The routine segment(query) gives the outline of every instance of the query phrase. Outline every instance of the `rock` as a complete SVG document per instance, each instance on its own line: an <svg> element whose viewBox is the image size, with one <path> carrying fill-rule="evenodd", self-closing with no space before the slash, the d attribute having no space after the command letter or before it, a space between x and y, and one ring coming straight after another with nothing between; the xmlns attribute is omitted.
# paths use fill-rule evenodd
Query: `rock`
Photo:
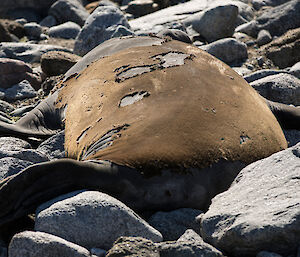
<svg viewBox="0 0 300 257"><path fill-rule="evenodd" d="M11 42L16 41L12 34L5 28L6 27L1 24L3 23L0 23L0 42Z"/></svg>
<svg viewBox="0 0 300 257"><path fill-rule="evenodd" d="M110 196L100 192L94 191L76 191L57 198L42 205L38 208L36 216L35 229L38 231L42 231L56 235L88 248L96 247L104 249L109 249L117 238L121 236L140 236L156 242L162 240L161 234L153 228L130 209L122 203Z"/></svg>
<svg viewBox="0 0 300 257"><path fill-rule="evenodd" d="M183 235L176 241L179 242L183 242L187 241L190 242L194 242L203 241L203 240L200 236L200 235L195 232L195 231L191 229L187 229Z"/></svg>
<svg viewBox="0 0 300 257"><path fill-rule="evenodd" d="M49 27L49 28L54 26L57 25L57 22L54 16L50 15L49 15L45 17L39 24L44 27Z"/></svg>
<svg viewBox="0 0 300 257"><path fill-rule="evenodd" d="M26 32L26 34L29 38L38 39L39 39L42 32L42 27L38 24L35 22L31 22L26 24L25 23L24 28Z"/></svg>
<svg viewBox="0 0 300 257"><path fill-rule="evenodd" d="M201 234L203 239L207 242L224 251L226 254L236 256L254 256L261 251L268 251L273 252L287 256L291 255L295 256L300 242L300 217L299 213L300 191L298 190L300 186L300 171L299 167L300 161L300 144L279 152L274 154L267 158L260 160L249 165L241 171L229 189L213 198L213 199L208 211L201 217Z"/></svg>
<svg viewBox="0 0 300 257"><path fill-rule="evenodd" d="M257 35L259 29L258 28L258 24L256 20L253 20L247 23L242 24L235 28L235 32L245 33L246 34L250 36L255 38Z"/></svg>
<svg viewBox="0 0 300 257"><path fill-rule="evenodd" d="M260 30L264 29L270 32L272 36L279 36L285 33L286 31L300 27L300 0L291 0L281 5L269 9L264 11L260 16L255 19L258 23L258 29Z"/></svg>
<svg viewBox="0 0 300 257"><path fill-rule="evenodd" d="M0 58L0 88L2 88L6 89L22 81L22 80L26 80L30 82L32 86L36 89L40 87L42 79L40 75L40 74L37 73L33 71L33 70L29 65L22 61L13 59L5 58Z"/></svg>
<svg viewBox="0 0 300 257"><path fill-rule="evenodd" d="M265 251L263 251L259 252L256 256L257 257L282 257L282 256L276 253L269 252Z"/></svg>
<svg viewBox="0 0 300 257"><path fill-rule="evenodd" d="M14 110L14 106L13 106L5 101L1 100L0 101L0 111L7 113L9 113L13 111ZM1 148L1 144L0 146Z"/></svg>
<svg viewBox="0 0 300 257"><path fill-rule="evenodd" d="M165 29L156 34L156 36L161 37L166 37L168 36L172 38L173 39L181 41L187 43L192 44L192 41L190 37L186 33L181 30L177 29Z"/></svg>
<svg viewBox="0 0 300 257"><path fill-rule="evenodd" d="M123 26L127 28L131 28L130 27L125 17L121 11L117 8L112 6L99 6L89 17L86 22L76 39L74 49L74 53L83 56L92 49L99 44L111 38L116 31L119 25Z"/></svg>
<svg viewBox="0 0 300 257"><path fill-rule="evenodd" d="M152 257L159 257L160 255L154 243L151 241L141 237L120 237L114 244L112 248L108 251L106 257L135 257L139 256Z"/></svg>
<svg viewBox="0 0 300 257"><path fill-rule="evenodd" d="M26 141L18 138L12 137L0 137L0 150L3 154L3 152L12 151L18 151L22 149L31 149L31 145Z"/></svg>
<svg viewBox="0 0 300 257"><path fill-rule="evenodd" d="M73 22L68 22L55 26L53 26L49 29L48 34L51 37L61 38L70 39L75 39L79 32L81 28L79 25Z"/></svg>
<svg viewBox="0 0 300 257"><path fill-rule="evenodd" d="M0 19L0 26L5 28L9 33L14 35L19 38L21 38L25 36L25 31L24 26L17 22L12 20L4 19Z"/></svg>
<svg viewBox="0 0 300 257"><path fill-rule="evenodd" d="M199 232L199 225L196 221L196 217L202 212L200 210L185 208L181 209L176 210L169 212L158 212L152 215L148 221L151 226L158 230L162 234L165 241L177 240L187 229L192 229Z"/></svg>
<svg viewBox="0 0 300 257"><path fill-rule="evenodd" d="M0 180L1 180L7 177L18 173L24 169L25 168L33 164L34 163L29 161L18 159L20 158L8 157L3 157L5 158L0 158Z"/></svg>
<svg viewBox="0 0 300 257"><path fill-rule="evenodd" d="M199 47L203 50L204 50L213 55L224 62L228 64L231 64L238 63L244 60L248 57L247 48L246 44L240 42L235 39L231 38L224 38L226 39L221 39L207 45L206 45Z"/></svg>
<svg viewBox="0 0 300 257"><path fill-rule="evenodd" d="M4 91L5 95L5 100L9 102L14 102L12 101L20 100L28 98L32 98L36 96L37 94L35 90L27 80L24 80L9 88Z"/></svg>
<svg viewBox="0 0 300 257"><path fill-rule="evenodd" d="M33 163L38 163L42 162L49 161L49 158L44 154L32 149L21 149L17 151L5 151L1 149L0 152L0 158L11 157L21 159L19 160L29 161Z"/></svg>
<svg viewBox="0 0 300 257"><path fill-rule="evenodd" d="M3 43L0 43L0 58L8 58L21 60L27 63L41 62L40 61L41 55L47 52L52 51L63 51L72 53L72 50L70 49L58 46L52 45L33 44L29 43L22 43L7 42Z"/></svg>
<svg viewBox="0 0 300 257"><path fill-rule="evenodd" d="M265 46L266 54L267 58L269 58L274 64L280 68L284 68L289 67L300 61L300 28L297 28L297 29L289 31L269 44Z"/></svg>
<svg viewBox="0 0 300 257"><path fill-rule="evenodd" d="M272 41L272 37L270 33L266 30L263 30L259 31L257 38L257 44L260 46L264 45Z"/></svg>
<svg viewBox="0 0 300 257"><path fill-rule="evenodd" d="M10 257L21 257L19 256L28 257L36 257L40 256L47 257L68 256L77 257L89 257L90 255L88 250L82 247L67 241L63 239L56 236L40 232L26 231L17 234L13 237L10 243L8 251Z"/></svg>
<svg viewBox="0 0 300 257"><path fill-rule="evenodd" d="M289 73L290 74L298 78L299 80L300 78L300 61L299 61L290 68Z"/></svg>
<svg viewBox="0 0 300 257"><path fill-rule="evenodd" d="M300 142L300 131L298 130L283 130L285 136L288 143L289 148L290 147L295 145ZM298 108L300 108L299 106Z"/></svg>
<svg viewBox="0 0 300 257"><path fill-rule="evenodd" d="M247 76L250 72L251 74L251 70L247 68L243 67L232 67L233 70L237 72L240 76Z"/></svg>
<svg viewBox="0 0 300 257"><path fill-rule="evenodd" d="M259 94L272 101L288 104L300 105L300 80L293 76L289 74L283 73L269 76L254 81L249 84L260 93Z"/></svg>
<svg viewBox="0 0 300 257"><path fill-rule="evenodd" d="M183 23L187 26L191 24L194 30L204 37L208 42L212 42L223 38L232 36L235 28L235 23L237 18L238 12L238 7L231 4L221 5L207 9L199 13L197 13L187 18Z"/></svg>
<svg viewBox="0 0 300 257"><path fill-rule="evenodd" d="M42 153L47 156L50 160L53 160L63 158L65 157L64 141L65 139L64 135L64 131L62 131L60 132L46 140L41 144L39 146L36 150L41 153Z"/></svg>
<svg viewBox="0 0 300 257"><path fill-rule="evenodd" d="M125 11L127 12L125 13L129 13L134 15L134 17L138 17L143 16L150 13L157 11L159 8L158 4L157 4L152 0L133 0L128 3L128 6Z"/></svg>
<svg viewBox="0 0 300 257"><path fill-rule="evenodd" d="M283 4L287 2L287 0L252 0L252 4L255 9L258 10L263 7L266 6L275 6Z"/></svg>
<svg viewBox="0 0 300 257"><path fill-rule="evenodd" d="M48 14L53 16L60 23L71 21L83 26L85 22L89 15L89 14L83 6L76 0L57 0L51 7L48 12Z"/></svg>
<svg viewBox="0 0 300 257"><path fill-rule="evenodd" d="M61 51L52 51L42 55L41 60L41 67L43 72L48 76L56 76L62 74L63 74L70 69L75 63L82 58L74 54L68 53Z"/></svg>
<svg viewBox="0 0 300 257"><path fill-rule="evenodd" d="M256 80L272 75L274 75L282 73L286 73L286 71L282 70L277 70L265 69L261 69L263 70L258 70L252 73L245 76L244 77L245 80L249 83L250 83Z"/></svg>

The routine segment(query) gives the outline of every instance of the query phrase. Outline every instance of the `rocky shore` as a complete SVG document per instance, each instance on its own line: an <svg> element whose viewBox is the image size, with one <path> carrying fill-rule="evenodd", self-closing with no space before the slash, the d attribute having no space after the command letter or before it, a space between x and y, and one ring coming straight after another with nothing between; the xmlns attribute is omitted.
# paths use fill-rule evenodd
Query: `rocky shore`
<svg viewBox="0 0 300 257"><path fill-rule="evenodd" d="M268 100L294 106L300 106L300 0L117 0L113 2L106 0L92 2L87 0L9 0L2 0L0 7L0 121L12 125L46 98L68 70L93 48L112 38L127 36L168 36L170 30L181 35L181 40L192 44L216 57L228 65L247 81L257 92ZM215 196L207 210L184 208L168 211L137 213L120 201L103 192L92 191L85 188L62 195L39 206L36 211L18 222L25 223L23 231L8 231L0 227L0 257L71 256L77 257L166 256L171 257L210 256L300 257L300 130L289 130L284 131L288 144L288 148L249 165L240 172L227 191ZM19 172L32 165L68 157L64 149L65 135L63 129L48 139L10 137L0 132L0 181Z"/></svg>

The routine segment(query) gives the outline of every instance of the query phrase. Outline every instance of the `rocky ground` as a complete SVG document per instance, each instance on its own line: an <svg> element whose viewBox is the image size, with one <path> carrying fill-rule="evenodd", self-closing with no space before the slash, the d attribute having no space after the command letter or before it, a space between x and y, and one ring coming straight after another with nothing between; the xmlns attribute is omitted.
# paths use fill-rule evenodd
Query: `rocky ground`
<svg viewBox="0 0 300 257"><path fill-rule="evenodd" d="M1 0L0 12L0 121L13 123L32 109L48 94L63 74L95 46L113 37L156 34L166 28L185 31L194 45L210 53L229 65L268 100L300 106L300 0L292 0L117 0L113 2L106 0L93 2L86 0L27 0ZM67 256L181 256L254 256L261 257L300 256L300 131L284 130L290 148L251 164L242 170L229 189L214 198L208 210L180 209L169 212L158 212L148 217L141 217L118 200L100 192L82 190L63 195L40 206L31 217L33 224L29 230L18 233L11 240L9 246L0 240L0 257ZM42 142L33 138L28 141L10 137L0 137L0 179L17 173L30 165L64 157L64 131Z"/></svg>

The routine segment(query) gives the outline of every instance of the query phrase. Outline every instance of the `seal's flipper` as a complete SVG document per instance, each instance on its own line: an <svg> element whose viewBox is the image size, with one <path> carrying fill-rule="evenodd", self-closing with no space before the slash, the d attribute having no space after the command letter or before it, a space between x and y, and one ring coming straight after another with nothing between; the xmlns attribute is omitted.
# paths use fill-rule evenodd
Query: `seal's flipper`
<svg viewBox="0 0 300 257"><path fill-rule="evenodd" d="M277 119L283 129L293 129L300 130L300 107L297 107L284 104L275 102L265 99L266 102L269 107L274 115Z"/></svg>
<svg viewBox="0 0 300 257"><path fill-rule="evenodd" d="M24 138L29 137L47 138L52 135L57 133L58 130L62 128L62 122L64 113L64 109L59 109L55 107L55 102L57 98L58 93L56 92L44 100L32 110L14 124L8 124L4 122L0 122L0 136L15 136Z"/></svg>

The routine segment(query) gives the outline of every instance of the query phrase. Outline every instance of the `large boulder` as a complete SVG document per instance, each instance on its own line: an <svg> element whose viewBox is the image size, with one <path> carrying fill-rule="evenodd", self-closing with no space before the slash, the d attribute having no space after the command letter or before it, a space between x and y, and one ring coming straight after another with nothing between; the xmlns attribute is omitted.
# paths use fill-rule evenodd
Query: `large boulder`
<svg viewBox="0 0 300 257"><path fill-rule="evenodd" d="M261 251L270 251L286 256L291 255L296 256L297 249L300 241L300 211L299 207L300 199L300 171L299 167L300 161L300 144L280 152L276 153L269 157L251 164L242 170L231 186L228 191L220 194L213 198L212 203L208 211L201 217L201 234L204 240L208 242L232 256L254 256Z"/></svg>
<svg viewBox="0 0 300 257"><path fill-rule="evenodd" d="M61 38L68 39L75 39L78 34L80 31L81 27L77 24L73 22L70 21L56 26L53 26L49 29L48 34L51 37Z"/></svg>

